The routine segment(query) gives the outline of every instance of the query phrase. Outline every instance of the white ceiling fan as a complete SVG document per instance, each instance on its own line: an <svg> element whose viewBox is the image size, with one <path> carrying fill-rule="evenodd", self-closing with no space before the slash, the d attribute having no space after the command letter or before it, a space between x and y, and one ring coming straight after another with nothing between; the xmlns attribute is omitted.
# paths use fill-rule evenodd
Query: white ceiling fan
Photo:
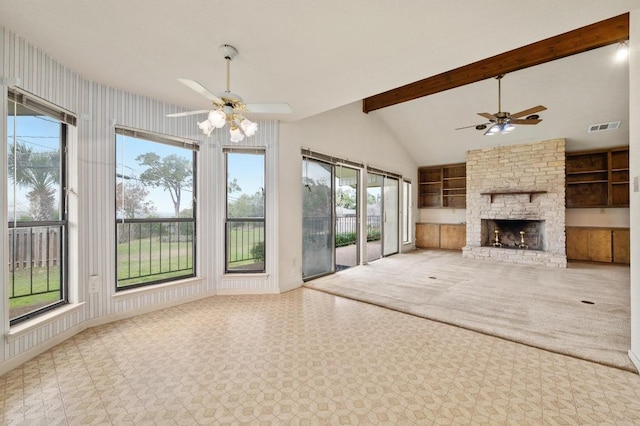
<svg viewBox="0 0 640 426"><path fill-rule="evenodd" d="M214 94L195 80L183 78L177 78L181 83L210 100L214 106L214 110L199 110L180 113L168 114L167 117L180 117L208 113L207 119L198 123L199 128L208 136L216 128L221 128L229 122L232 142L241 142L245 136L250 137L257 131L257 124L244 117L241 113L250 113L288 114L292 113L291 107L286 103L245 103L241 96L230 91L230 61L238 55L237 49L230 45L225 44L220 47L227 65L226 91Z"/></svg>
<svg viewBox="0 0 640 426"><path fill-rule="evenodd" d="M468 126L455 129L458 130L474 127L478 130L482 130L487 129L484 135L489 135L509 133L517 125L535 125L542 121L536 113L546 110L547 108L541 105L536 106L513 114L501 111L501 80L505 75L500 75L495 78L498 80L498 112L494 114L485 112L477 114L489 120L489 122L476 125ZM526 116L525 119L520 118Z"/></svg>

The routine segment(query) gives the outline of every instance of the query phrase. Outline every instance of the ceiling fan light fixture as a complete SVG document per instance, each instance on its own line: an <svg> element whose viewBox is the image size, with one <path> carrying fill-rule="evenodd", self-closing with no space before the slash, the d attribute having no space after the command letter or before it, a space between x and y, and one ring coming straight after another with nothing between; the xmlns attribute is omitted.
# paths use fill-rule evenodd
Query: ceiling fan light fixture
<svg viewBox="0 0 640 426"><path fill-rule="evenodd" d="M485 135L491 136L500 132L500 126L496 124L493 124L485 133Z"/></svg>
<svg viewBox="0 0 640 426"><path fill-rule="evenodd" d="M211 124L213 126L216 128L223 128L227 120L227 114L225 114L222 110L218 109L219 110L213 110L209 112L208 116L208 120Z"/></svg>
<svg viewBox="0 0 640 426"><path fill-rule="evenodd" d="M244 140L245 135L242 132L234 123L230 127L230 134L231 136L230 141L234 143L238 143Z"/></svg>
<svg viewBox="0 0 640 426"><path fill-rule="evenodd" d="M202 122L198 122L198 126L203 132L206 136L209 136L215 128L208 119Z"/></svg>
<svg viewBox="0 0 640 426"><path fill-rule="evenodd" d="M245 118L244 117L240 123L240 126L242 130L247 137L251 137L252 136L257 132L258 128L258 127L257 123L251 121Z"/></svg>

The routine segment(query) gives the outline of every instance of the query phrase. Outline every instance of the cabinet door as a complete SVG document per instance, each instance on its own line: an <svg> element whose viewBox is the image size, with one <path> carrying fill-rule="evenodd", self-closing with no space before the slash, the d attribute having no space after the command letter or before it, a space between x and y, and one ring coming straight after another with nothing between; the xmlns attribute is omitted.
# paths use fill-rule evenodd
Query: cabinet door
<svg viewBox="0 0 640 426"><path fill-rule="evenodd" d="M444 224L440 226L440 248L444 249L448 249L461 250L466 244L466 225L444 225Z"/></svg>
<svg viewBox="0 0 640 426"><path fill-rule="evenodd" d="M613 229L613 262L615 263L630 264L630 229Z"/></svg>
<svg viewBox="0 0 640 426"><path fill-rule="evenodd" d="M611 229L593 229L588 231L588 260L600 262L612 262L612 244L611 237L612 239Z"/></svg>
<svg viewBox="0 0 640 426"><path fill-rule="evenodd" d="M570 260L588 260L588 230L579 228L566 228L566 244L567 258Z"/></svg>
<svg viewBox="0 0 640 426"><path fill-rule="evenodd" d="M440 228L438 224L416 224L416 247L423 248L439 248L440 242Z"/></svg>

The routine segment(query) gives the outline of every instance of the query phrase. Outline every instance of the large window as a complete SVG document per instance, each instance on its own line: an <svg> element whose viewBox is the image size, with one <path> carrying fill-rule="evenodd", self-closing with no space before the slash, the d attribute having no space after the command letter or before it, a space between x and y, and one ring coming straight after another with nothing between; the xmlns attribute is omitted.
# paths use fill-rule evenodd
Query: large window
<svg viewBox="0 0 640 426"><path fill-rule="evenodd" d="M130 129L116 128L116 146L117 164L115 172L116 186L116 228L117 290L121 290L195 276L195 182L197 145L189 141Z"/></svg>
<svg viewBox="0 0 640 426"><path fill-rule="evenodd" d="M8 267L9 285L9 316L12 325L67 302L66 262L67 258L67 214L65 206L65 151L68 124L75 124L75 118L43 101L21 92L8 91L7 137L8 179L6 187L8 203L9 263Z"/></svg>
<svg viewBox="0 0 640 426"><path fill-rule="evenodd" d="M226 272L265 272L265 205L265 156L263 150L241 150L225 149L227 178L226 187L227 191L226 216Z"/></svg>

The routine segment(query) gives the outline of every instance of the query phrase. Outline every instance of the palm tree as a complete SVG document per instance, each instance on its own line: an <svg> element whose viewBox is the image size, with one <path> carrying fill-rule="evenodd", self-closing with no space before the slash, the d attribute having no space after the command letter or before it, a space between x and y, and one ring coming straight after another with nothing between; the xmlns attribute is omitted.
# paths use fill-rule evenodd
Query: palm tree
<svg viewBox="0 0 640 426"><path fill-rule="evenodd" d="M9 169L10 179L18 186L31 189L26 195L29 202L29 215L31 220L37 221L56 220L55 198L56 190L59 185L60 171L60 155L58 151L50 152L34 151L23 144L18 143L9 145Z"/></svg>

